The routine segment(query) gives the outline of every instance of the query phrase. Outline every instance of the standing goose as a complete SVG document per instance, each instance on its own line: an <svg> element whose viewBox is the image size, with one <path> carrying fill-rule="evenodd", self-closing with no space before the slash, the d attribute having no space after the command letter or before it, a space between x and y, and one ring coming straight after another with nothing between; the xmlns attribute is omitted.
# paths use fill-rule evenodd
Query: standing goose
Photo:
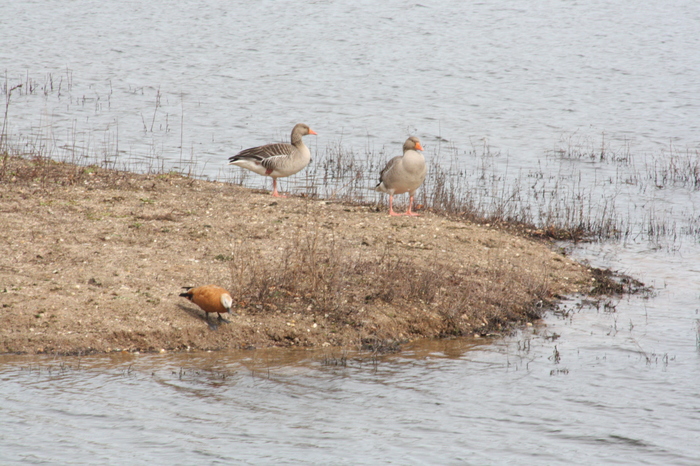
<svg viewBox="0 0 700 466"><path fill-rule="evenodd" d="M308 125L299 122L293 129L291 135L291 144L283 143L276 143L245 149L236 155L229 158L229 165L237 165L264 176L271 176L273 180L273 189L272 196L279 197L286 197L280 195L277 190L277 178L290 176L298 172L307 166L311 160L309 148L303 143L302 137L309 134L316 135L317 133L310 129Z"/></svg>
<svg viewBox="0 0 700 466"><path fill-rule="evenodd" d="M412 211L415 192L422 185L427 173L427 169L424 157L418 150L423 150L418 137L409 137L403 145L403 155L392 158L387 164L380 174L380 181L374 190L389 194L389 214L393 216L403 215L416 216L420 215ZM407 211L403 214L396 213L393 209L393 196L396 194L401 194L409 192L409 205Z"/></svg>
<svg viewBox="0 0 700 466"><path fill-rule="evenodd" d="M204 311L208 322L210 313L218 313L218 319L226 323L230 322L222 317L221 313L232 313L231 309L233 304L233 300L230 294L225 289L215 285L206 285L197 287L183 287L187 291L180 294L179 297L184 297L196 304Z"/></svg>

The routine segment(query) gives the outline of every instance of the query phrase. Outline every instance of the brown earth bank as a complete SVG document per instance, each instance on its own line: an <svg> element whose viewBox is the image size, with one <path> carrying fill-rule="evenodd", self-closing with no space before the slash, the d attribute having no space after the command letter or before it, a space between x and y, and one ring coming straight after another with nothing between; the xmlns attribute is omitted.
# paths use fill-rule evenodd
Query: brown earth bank
<svg viewBox="0 0 700 466"><path fill-rule="evenodd" d="M390 349L410 339L503 333L514 326L540 318L545 307L563 295L589 291L596 282L590 269L553 250L549 244L486 225L479 225L429 212L417 218L387 216L386 207L301 197L276 199L263 192L224 183L199 180L175 174L145 175L34 159L0 156L0 240L5 247L0 260L0 353L50 353L67 354L116 351L209 350L279 346L352 346L375 350ZM235 299L230 324L209 325L201 309L178 295L184 286L215 284L228 289Z"/></svg>

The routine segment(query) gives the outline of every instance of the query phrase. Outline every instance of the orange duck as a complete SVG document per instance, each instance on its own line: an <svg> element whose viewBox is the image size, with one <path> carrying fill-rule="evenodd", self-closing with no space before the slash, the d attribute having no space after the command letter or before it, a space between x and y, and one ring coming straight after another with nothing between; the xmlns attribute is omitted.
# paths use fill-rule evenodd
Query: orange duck
<svg viewBox="0 0 700 466"><path fill-rule="evenodd" d="M233 303L231 295L223 288L213 285L207 285L196 287L184 287L187 291L178 295L188 299L199 306L206 314L207 320L209 323L209 313L218 313L218 319L224 322L229 323L221 314L226 313L232 314L231 308Z"/></svg>

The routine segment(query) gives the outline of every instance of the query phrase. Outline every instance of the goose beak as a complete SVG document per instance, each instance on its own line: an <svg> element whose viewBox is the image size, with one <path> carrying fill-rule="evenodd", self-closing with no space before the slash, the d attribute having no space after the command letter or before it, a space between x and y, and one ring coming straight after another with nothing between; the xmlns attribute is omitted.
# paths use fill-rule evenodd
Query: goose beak
<svg viewBox="0 0 700 466"><path fill-rule="evenodd" d="M420 143L418 141L416 144L416 150L424 150Z"/></svg>
<svg viewBox="0 0 700 466"><path fill-rule="evenodd" d="M310 129L309 130L309 134L312 135L316 135L318 134L314 131Z"/></svg>

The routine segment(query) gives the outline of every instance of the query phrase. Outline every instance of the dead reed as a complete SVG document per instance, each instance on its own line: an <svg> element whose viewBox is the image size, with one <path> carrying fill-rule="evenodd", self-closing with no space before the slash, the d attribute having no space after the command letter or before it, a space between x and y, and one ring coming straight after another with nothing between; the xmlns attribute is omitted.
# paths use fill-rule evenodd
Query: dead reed
<svg viewBox="0 0 700 466"><path fill-rule="evenodd" d="M656 154L635 153L630 140L617 141L604 133L598 138L575 133L562 137L557 146L534 164L492 151L488 145L459 147L438 141L426 154L430 165L429 175L416 200L424 209L481 223L498 224L537 236L563 240L591 240L645 238L658 243L666 240L673 243L682 235L699 236L700 230L693 206L667 208L661 191L674 189L693 194L700 190L700 152L694 149L679 150L672 146ZM171 132L174 118L166 111L168 96L157 87L145 99L152 107L141 112L140 130L148 141L138 153L120 150L119 122L101 133L101 141L72 125L65 142L58 143L50 125L31 135L8 134L9 109L20 99L32 96L69 100L70 105L84 105L92 98L95 105L111 104L112 91L92 97L73 95L73 74L68 70L59 75L5 77L0 87L5 97L4 115L0 135L1 178L7 173L8 156L17 155L34 159L45 158L85 167L92 165L124 171L155 174L173 171L196 178L208 178L212 164L221 164L213 178L255 188L267 189L269 181L243 170L227 168L224 157L219 161L207 160L192 147L188 151L184 139L184 108L180 108L179 154L169 157L163 153L162 142L156 136L166 138ZM387 197L373 191L379 172L389 157L397 154L396 148L362 149L348 148L336 141L314 151L313 162L300 174L281 181L286 190L299 195L381 206ZM133 89L134 95L143 96L144 88ZM636 205L639 198L646 200L643 206Z"/></svg>
<svg viewBox="0 0 700 466"><path fill-rule="evenodd" d="M598 151L570 148L553 152L539 166L528 169L509 170L507 158L490 152L488 147L466 151L452 147L442 148L440 153L428 154L429 175L416 197L423 209L484 224L496 224L535 236L574 241L604 239L647 238L659 242L666 240L672 243L685 234L696 238L700 233L696 215L677 215L655 201L663 189L687 190L692 195L700 190L700 152L670 150L657 156L634 157L627 152L614 151L606 146ZM113 169L117 171L155 174L173 171L195 178L208 178L193 151L188 160L180 160L176 168L170 168L170 163L155 154L143 158L122 156L115 150L116 141L107 142L97 155L79 144L58 148L41 136L9 142L5 137L1 153L0 180L8 175L9 156L29 157L34 163L33 172L23 174L45 184L47 177L55 176L58 170L41 171L52 161L62 161L74 166L73 172L61 176L61 182L70 184L80 181L90 166ZM282 181L285 190L299 195L340 200L353 203L380 206L386 202L385 196L374 191L379 172L389 156L383 149L377 153L368 151L357 153L335 144L316 154L312 163L299 175ZM216 178L232 183L267 190L266 180L243 170L230 170L223 166ZM605 165L608 175L603 179L596 179L597 171L585 164L581 165L572 159L592 158L594 166ZM650 200L641 208L634 203L640 196ZM397 203L405 201L399 195Z"/></svg>
<svg viewBox="0 0 700 466"><path fill-rule="evenodd" d="M603 134L598 144L567 139L564 147L551 152L534 166L512 169L509 158L498 153L492 153L487 145L464 150L453 146L439 146L436 152L427 155L430 165L428 177L416 197L424 209L480 223L497 224L529 234L561 240L591 240L644 238L657 242L665 240L673 244L682 235L698 236L697 215L692 215L693 205L679 206L690 210L687 215L666 207L667 199L660 190L682 190L695 199L700 188L700 152L688 150L682 152L672 148L658 155L634 154L627 140L617 149ZM384 151L356 153L335 145L316 155L313 166L308 167L301 184L291 180L291 191L324 198L337 198L352 202L381 205L386 197L373 191L380 170L390 155ZM641 197L647 201L641 207L638 202Z"/></svg>

